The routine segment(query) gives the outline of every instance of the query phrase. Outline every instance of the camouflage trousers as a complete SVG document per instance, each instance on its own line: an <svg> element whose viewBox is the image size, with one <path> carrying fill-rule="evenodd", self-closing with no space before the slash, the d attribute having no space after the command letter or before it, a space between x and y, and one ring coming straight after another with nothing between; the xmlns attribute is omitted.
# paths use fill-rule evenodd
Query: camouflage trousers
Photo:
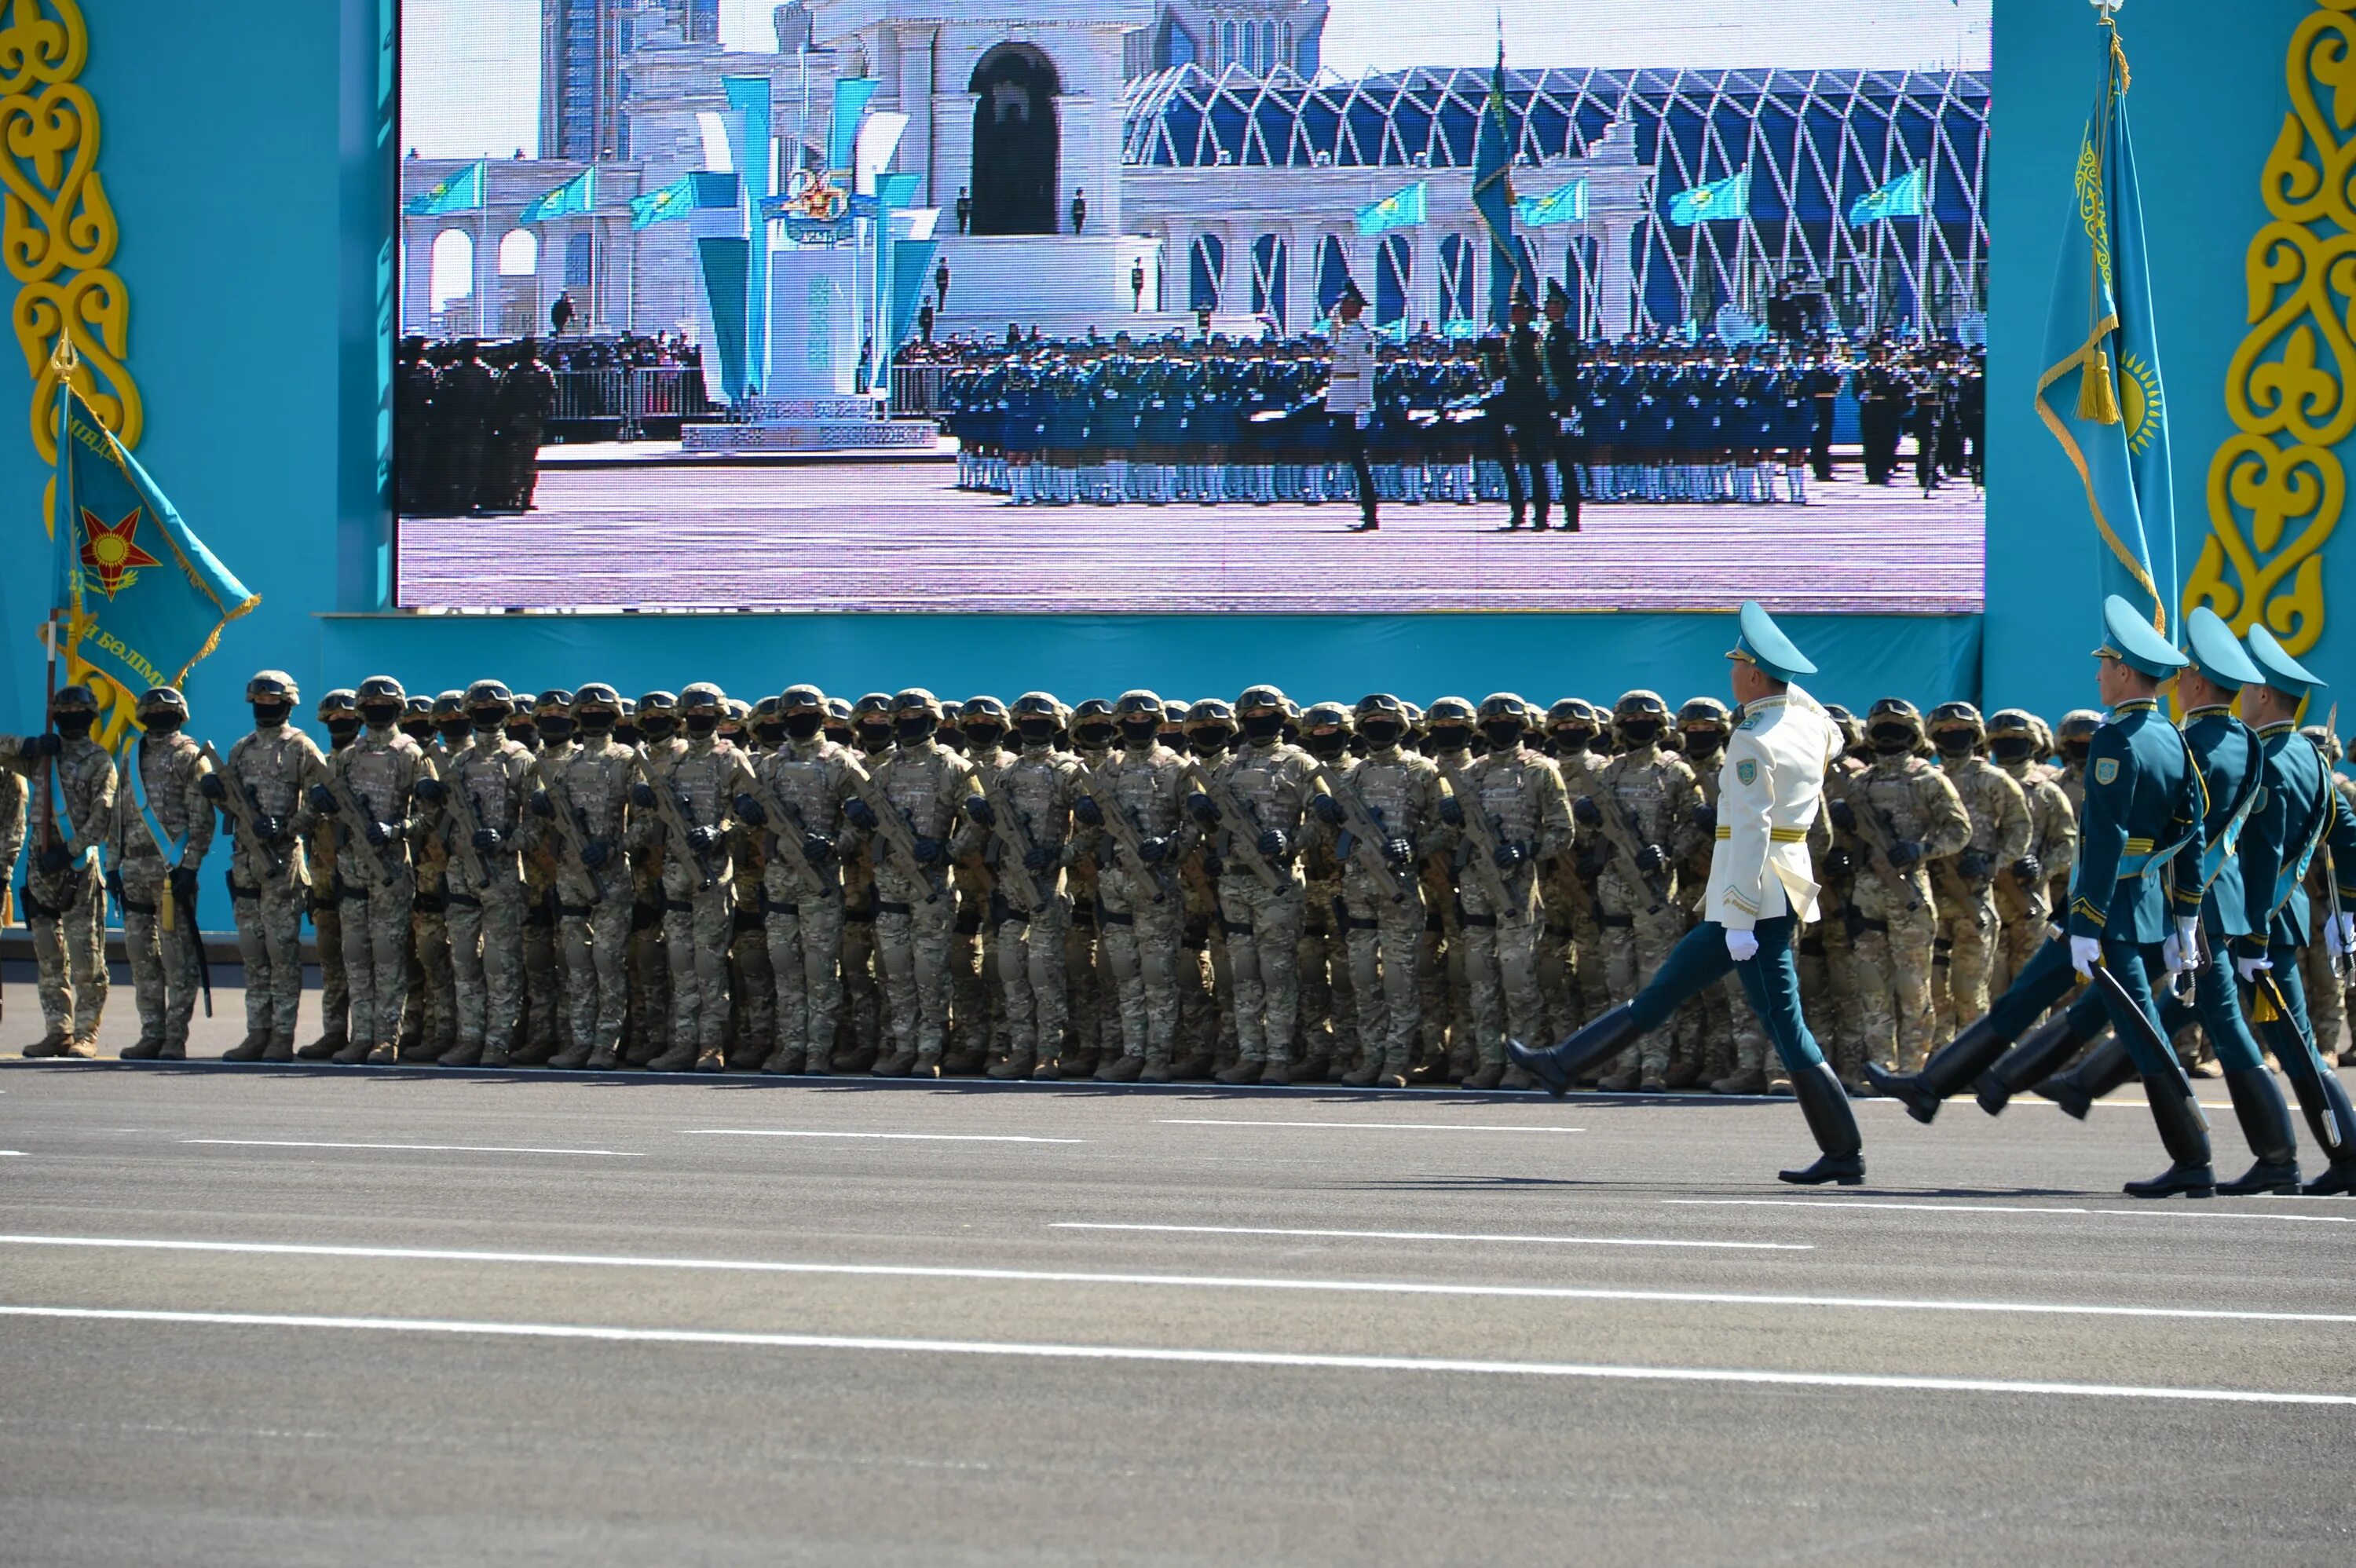
<svg viewBox="0 0 2356 1568"><path fill-rule="evenodd" d="M880 1051L884 1033L882 988L879 980L873 891L870 889L858 907L846 906L841 966L845 994L844 1011L838 1029L837 1054Z"/></svg>
<svg viewBox="0 0 2356 1568"><path fill-rule="evenodd" d="M1119 1013L1122 1052L1159 1065L1172 1062L1179 1023L1178 965L1185 914L1182 896L1173 891L1157 899L1153 884L1138 882L1121 867L1107 867L1100 875L1101 920L1100 943Z"/></svg>
<svg viewBox="0 0 2356 1568"><path fill-rule="evenodd" d="M1549 1043L1560 1040L1611 1007L1600 929L1591 907L1584 902L1572 904L1567 918L1549 915L1537 952L1537 977L1547 1013L1546 1037Z"/></svg>
<svg viewBox="0 0 2356 1568"><path fill-rule="evenodd" d="M38 968L37 987L46 1029L70 1039L91 1040L98 1030L110 984L105 951L102 882L95 868L79 875L53 878L37 874L27 879L24 904Z"/></svg>
<svg viewBox="0 0 2356 1568"><path fill-rule="evenodd" d="M1858 997L1858 1017L1867 1057L1908 1072L1920 1067L1933 1044L1933 962L1936 922L1928 901L1917 909L1892 908L1886 918L1862 916L1854 941L1855 970L1861 983Z"/></svg>
<svg viewBox="0 0 2356 1568"><path fill-rule="evenodd" d="M733 886L722 881L706 890L684 890L686 897L666 887L663 898L662 934L671 1000L669 1045L673 1051L692 1045L700 1054L722 1050L729 1019L729 970L727 955L734 933Z"/></svg>
<svg viewBox="0 0 2356 1568"><path fill-rule="evenodd" d="M301 953L301 921L310 891L305 886L271 874L265 865L233 864L230 880L231 908L246 982L246 1019L249 1034L273 1034L291 1041L297 1026L304 980ZM325 975L327 938L321 934L322 978ZM340 952L336 955L336 968L340 980Z"/></svg>
<svg viewBox="0 0 2356 1568"><path fill-rule="evenodd" d="M406 1020L410 1035L425 1042L426 1050L434 1051L455 1041L456 1008L454 975L448 937L446 890L419 891L410 913L412 924L405 969L406 984L417 1005L409 1010Z"/></svg>
<svg viewBox="0 0 2356 1568"><path fill-rule="evenodd" d="M520 1016L514 1032L543 1059L566 1044L567 1011L560 998L558 981L560 940L555 914L546 891L525 882L519 935L520 970Z"/></svg>
<svg viewBox="0 0 2356 1568"><path fill-rule="evenodd" d="M915 1053L920 1058L937 1057L945 1051L952 998L949 956L955 937L956 906L951 893L945 890L927 901L919 892L906 902L879 898L873 932L889 1029L894 1054Z"/></svg>
<svg viewBox="0 0 2356 1568"><path fill-rule="evenodd" d="M405 877L372 890L345 890L340 908L342 949L350 997L350 1039L355 1044L394 1045L400 1041L410 990L409 958L415 932L412 918L413 884ZM442 946L442 961L446 964L446 944ZM433 917L437 934L441 917Z"/></svg>
<svg viewBox="0 0 2356 1568"><path fill-rule="evenodd" d="M348 1040L350 1016L350 990L343 957L341 905L331 880L312 888L310 915L322 976L321 1007L323 1039Z"/></svg>
<svg viewBox="0 0 2356 1568"><path fill-rule="evenodd" d="M1064 965L1066 978L1066 1031L1058 1060L1088 1068L1101 1052L1107 1025L1107 1011L1100 989L1098 937L1093 903L1075 901L1069 911Z"/></svg>
<svg viewBox="0 0 2356 1568"><path fill-rule="evenodd" d="M1340 902L1339 883L1312 883L1306 891L1307 912L1296 959L1301 1001L1296 1055L1302 1061L1325 1060L1338 1066L1355 1062L1360 1046L1355 996L1351 987L1345 933L1333 912Z"/></svg>
<svg viewBox="0 0 2356 1568"><path fill-rule="evenodd" d="M602 900L584 876L577 880L568 876L558 884L560 947L571 1038L574 1046L586 1040L595 1052L617 1052L626 1026L629 1004L628 965L632 915L631 898L626 887L611 887Z"/></svg>
<svg viewBox="0 0 2356 1568"><path fill-rule="evenodd" d="M1803 1009L1842 1083L1853 1086L1862 1083L1865 1049L1858 1000L1860 985L1855 951L1845 920L1835 913L1806 928L1799 943L1797 957L1803 994Z"/></svg>
<svg viewBox="0 0 2356 1568"><path fill-rule="evenodd" d="M2008 989L2029 960L2051 937L2048 916L2024 912L2002 914L1996 960L1987 987L1991 1000Z"/></svg>
<svg viewBox="0 0 2356 1568"><path fill-rule="evenodd" d="M1379 1061L1387 1072L1404 1073L1411 1064L1421 1035L1426 917L1419 888L1410 881L1406 901L1396 901L1355 868L1344 876L1342 904L1351 987L1355 1000L1362 1063Z"/></svg>
<svg viewBox="0 0 2356 1568"><path fill-rule="evenodd" d="M651 1059L668 1049L670 1022L670 976L663 936L661 894L659 888L642 896L633 894L631 929L627 943L628 1000L627 1004L629 1058L634 1063Z"/></svg>
<svg viewBox="0 0 2356 1568"><path fill-rule="evenodd" d="M1664 901L1656 912L1633 902L1623 908L1613 908L1615 901L1606 900L1598 916L1607 988L1614 1005L1628 1003L1647 984L1685 933L1685 915L1673 902ZM1623 1072L1632 1051L1638 1069L1646 1080L1664 1078L1669 1070L1676 1030L1657 1029L1644 1035L1639 1044L1613 1060L1612 1067Z"/></svg>
<svg viewBox="0 0 2356 1568"><path fill-rule="evenodd" d="M167 869L159 859L143 856L124 860L122 870L124 942L142 1038L185 1049L198 996L199 959L196 923L187 911L175 911L170 929L165 929L163 916Z"/></svg>
<svg viewBox="0 0 2356 1568"><path fill-rule="evenodd" d="M1953 1038L1965 1027L1989 1011L1989 987L1996 965L2000 931L1993 894L1982 889L1965 899L1940 898L1933 952L1934 1044Z"/></svg>
<svg viewBox="0 0 2356 1568"><path fill-rule="evenodd" d="M1218 883L1219 915L1225 938L1226 976L1237 1055L1241 1061L1287 1062L1290 1059L1301 1007L1300 957L1306 911L1306 891L1297 880L1286 879L1281 888L1272 891L1254 873L1225 875Z"/></svg>
<svg viewBox="0 0 2356 1568"><path fill-rule="evenodd" d="M948 1039L950 1049L964 1053L986 1055L991 1047L991 972L984 937L988 898L965 889L958 893L959 909L953 925L947 958L950 979L951 1010Z"/></svg>
<svg viewBox="0 0 2356 1568"><path fill-rule="evenodd" d="M1470 1014L1461 933L1457 927L1452 895L1434 892L1427 883L1424 935L1419 948L1418 964L1419 1062L1446 1062L1454 1041L1462 1057L1462 1031L1455 1026Z"/></svg>
<svg viewBox="0 0 2356 1568"><path fill-rule="evenodd" d="M729 950L730 1012L726 1036L730 1067L739 1070L756 1070L777 1045L776 985L766 934L766 901L765 892L748 880L733 917L733 935Z"/></svg>
<svg viewBox="0 0 2356 1568"><path fill-rule="evenodd" d="M523 929L526 891L519 880L496 879L478 892L453 887L447 894L444 923L448 941L455 995L455 1038L461 1046L489 1046L503 1050L514 1045L524 1003L523 973Z"/></svg>
<svg viewBox="0 0 2356 1568"><path fill-rule="evenodd" d="M840 892L825 896L772 897L765 919L765 935L776 999L776 1050L807 1052L806 1061L814 1069L827 1067L835 1051L845 994L839 967L845 937L845 907Z"/></svg>
<svg viewBox="0 0 2356 1568"><path fill-rule="evenodd" d="M2312 940L2300 951L2299 963L2314 1044L2328 1066L2346 1048L2347 1011L2343 980L2332 973L2326 939ZM2318 923L2329 915L2327 901L2318 900Z"/></svg>
<svg viewBox="0 0 2356 1568"><path fill-rule="evenodd" d="M1526 871L1515 878L1501 879L1511 902L1501 911L1480 879L1470 879L1460 895L1462 906L1456 918L1469 1006L1471 1043L1481 1065L1505 1063L1506 1035L1528 1043L1542 1042L1547 1028L1546 1008L1538 980L1538 952L1547 930Z"/></svg>
<svg viewBox="0 0 2356 1568"><path fill-rule="evenodd" d="M1068 1027L1066 963L1071 935L1071 905L1068 899L1059 896L1046 900L1026 918L1019 916L998 921L993 927L994 976L1001 995L1007 1028L1006 1055L1012 1061L1047 1064L1060 1060Z"/></svg>

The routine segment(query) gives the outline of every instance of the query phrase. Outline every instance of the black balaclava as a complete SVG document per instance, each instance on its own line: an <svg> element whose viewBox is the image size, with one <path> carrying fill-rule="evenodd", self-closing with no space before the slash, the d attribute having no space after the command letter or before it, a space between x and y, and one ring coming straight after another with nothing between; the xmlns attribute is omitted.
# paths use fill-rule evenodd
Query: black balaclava
<svg viewBox="0 0 2356 1568"><path fill-rule="evenodd" d="M785 717L781 726L783 733L794 741L806 741L817 736L823 727L824 714L815 709L796 711Z"/></svg>

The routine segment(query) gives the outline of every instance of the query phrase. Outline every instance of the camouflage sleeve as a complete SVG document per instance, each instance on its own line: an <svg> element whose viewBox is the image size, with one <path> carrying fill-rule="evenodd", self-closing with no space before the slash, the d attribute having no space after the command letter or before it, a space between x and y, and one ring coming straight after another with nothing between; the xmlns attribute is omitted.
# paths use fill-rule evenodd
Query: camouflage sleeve
<svg viewBox="0 0 2356 1568"><path fill-rule="evenodd" d="M111 830L116 819L117 779L114 765L102 750L92 753L83 783L86 799L74 825L76 830L65 846L70 855L78 858Z"/></svg>
<svg viewBox="0 0 2356 1568"><path fill-rule="evenodd" d="M217 828L217 815L212 802L202 794L199 781L211 771L210 765L197 750L188 749L177 769L185 819L189 825L187 839L180 864L184 869L196 869L210 848Z"/></svg>
<svg viewBox="0 0 2356 1568"><path fill-rule="evenodd" d="M1969 845L1972 830L1971 819L1954 784L1939 770L1928 767L1919 774L1916 786L1920 814L1924 824L1923 853L1926 859L1936 859L1958 854Z"/></svg>
<svg viewBox="0 0 2356 1568"><path fill-rule="evenodd" d="M1998 773L1992 779L1992 792L1997 803L1994 855L1999 865L2009 865L2027 852L2031 837L2031 826L2027 797L2019 784L2008 776Z"/></svg>
<svg viewBox="0 0 2356 1568"><path fill-rule="evenodd" d="M2077 836L2074 816L2067 796L2057 785L2048 782L2041 786L2042 810L2046 818L2041 860L2049 876L2066 876L2076 859Z"/></svg>
<svg viewBox="0 0 2356 1568"><path fill-rule="evenodd" d="M1532 785L1537 800L1537 841L1532 848L1533 859L1543 861L1558 856L1569 847L1573 838L1573 825L1569 814L1568 793L1559 771L1549 762L1535 770Z"/></svg>

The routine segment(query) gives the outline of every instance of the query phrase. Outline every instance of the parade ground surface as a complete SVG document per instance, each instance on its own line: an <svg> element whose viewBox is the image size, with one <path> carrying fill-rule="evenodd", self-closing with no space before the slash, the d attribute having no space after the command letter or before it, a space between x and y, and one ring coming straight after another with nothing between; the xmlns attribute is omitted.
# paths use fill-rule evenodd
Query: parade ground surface
<svg viewBox="0 0 2356 1568"><path fill-rule="evenodd" d="M1387 506L1378 535L1354 536L1355 504L1010 507L999 496L958 491L947 461L723 465L619 461L594 466L570 461L541 474L537 511L523 517L401 520L396 600L402 608L595 608L1130 613L1365 613L1444 611L1678 611L1757 599L1777 613L1976 613L1983 609L1984 503L1966 484L1924 497L1904 479L1873 489L1852 464L1830 485L1810 486L1811 505L1616 505L1588 507L1581 534L1502 534L1503 504Z"/></svg>
<svg viewBox="0 0 2356 1568"><path fill-rule="evenodd" d="M1773 1182L1809 1146L1790 1101L1273 1091L18 1062L0 1069L0 1558L20 1563L2346 1563L2355 1539L2356 1202L2291 1198L2136 1205L2116 1188L2161 1162L2147 1115L2131 1093L2078 1123L2029 1101L1993 1122L1965 1100L1925 1130L1887 1101L1861 1104L1871 1184L1815 1193ZM2223 1165L2244 1163L2224 1093L2201 1085ZM236 1037L233 989L192 1050L209 1059ZM128 1042L131 1009L120 997L102 1048Z"/></svg>

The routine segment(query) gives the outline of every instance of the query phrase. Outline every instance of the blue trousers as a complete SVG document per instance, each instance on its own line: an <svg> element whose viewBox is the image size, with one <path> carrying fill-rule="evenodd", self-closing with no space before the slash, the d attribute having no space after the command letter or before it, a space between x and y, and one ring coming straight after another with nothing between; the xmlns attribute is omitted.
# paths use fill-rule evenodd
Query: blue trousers
<svg viewBox="0 0 2356 1568"><path fill-rule="evenodd" d="M1760 949L1751 960L1737 964L1725 948L1726 928L1715 922L1701 922L1684 936L1630 1006L1632 1018L1641 1030L1647 1033L1666 1024L1685 1003L1733 972L1788 1072L1796 1073L1822 1063L1825 1059L1803 1016L1797 974L1792 945L1796 919L1787 914L1761 921L1755 929Z"/></svg>
<svg viewBox="0 0 2356 1568"><path fill-rule="evenodd" d="M2005 1039L2019 1040L2076 981L2066 941L2053 939L2040 948L1990 1009L1989 1019ZM2104 962L2154 1030L2166 1031L2147 976L2161 966L2160 945L2106 940L2102 943ZM2132 1019L2117 1016L2106 992L2095 987L2072 1009L2074 1022L2091 1021L2076 1012L2078 1008L2101 1008L2142 1073L2174 1077L2182 1071L2171 1054L2158 1054Z"/></svg>
<svg viewBox="0 0 2356 1568"><path fill-rule="evenodd" d="M2316 1048L2300 973L2298 949L2282 942L2272 942L2267 954L2273 965L2272 975L2287 1007L2286 1014L2260 1026L2284 1072L2297 1085L2303 1104L2312 1104L2322 1079L2330 1076L2333 1070L2324 1062Z"/></svg>
<svg viewBox="0 0 2356 1568"><path fill-rule="evenodd" d="M2263 1052L2253 1036L2240 1000L2238 987L2222 942L2214 945L2219 957L2195 971L2193 998L2189 1004L2172 996L2160 1008L2164 1030L2170 1038L2188 1022L2197 1017L2222 1067L2229 1072L2254 1071L2263 1067ZM2075 1007L2072 1009L2073 1024L2083 1021Z"/></svg>

